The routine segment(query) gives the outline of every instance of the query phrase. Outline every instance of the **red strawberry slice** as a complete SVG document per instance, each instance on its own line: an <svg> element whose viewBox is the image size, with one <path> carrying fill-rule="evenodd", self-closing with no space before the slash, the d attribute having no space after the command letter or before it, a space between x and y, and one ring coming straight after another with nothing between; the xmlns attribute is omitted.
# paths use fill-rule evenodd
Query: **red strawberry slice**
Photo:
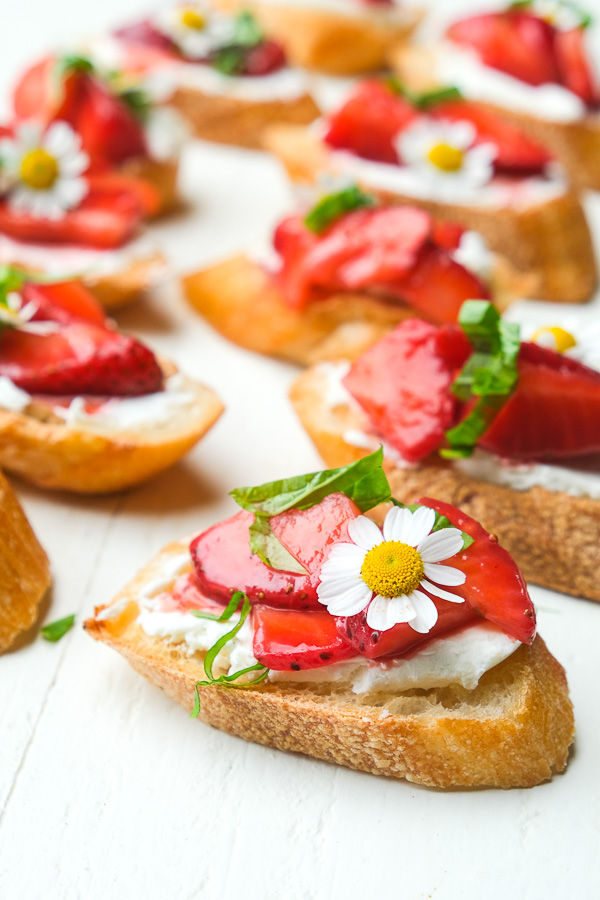
<svg viewBox="0 0 600 900"><path fill-rule="evenodd" d="M434 117L454 122L461 121L470 121L477 130L476 145L490 142L497 148L497 155L494 161L495 171L509 174L524 175L541 173L551 159L550 153L528 137L519 129L483 106L463 100L439 103L430 112Z"/></svg>
<svg viewBox="0 0 600 900"><path fill-rule="evenodd" d="M196 609L202 610L218 616L223 612L223 606L211 599L205 596L201 590L197 579L194 572L190 572L178 577L172 589L169 593L169 599L168 603L173 605L174 609L185 611Z"/></svg>
<svg viewBox="0 0 600 900"><path fill-rule="evenodd" d="M281 221L274 232L273 246L281 258L282 265L277 278L286 302L291 309L299 310L314 300L319 299L319 292L312 288L305 275L304 260L308 252L316 246L318 239L317 235L308 229L300 216L290 216Z"/></svg>
<svg viewBox="0 0 600 900"><path fill-rule="evenodd" d="M83 94L76 119L72 124L81 137L83 149L89 154L92 160L100 159L114 165L120 165L128 159L147 155L147 146L144 131L140 123L124 102L96 78L84 74Z"/></svg>
<svg viewBox="0 0 600 900"><path fill-rule="evenodd" d="M344 379L344 385L366 412L375 430L409 462L419 462L440 446L446 430L455 420L457 404L450 390L456 371L455 362L460 359L464 362L471 352L471 347L459 328L445 335L445 344L451 346L440 348L437 342L438 328L416 318L405 321L357 360ZM447 364L450 357L453 365Z"/></svg>
<svg viewBox="0 0 600 900"><path fill-rule="evenodd" d="M297 561L306 568L314 579L315 589L320 580L320 572L322 564L332 544L349 540L347 528L349 522L360 514L357 506L344 493L333 493L324 498L320 503L302 511L294 509L271 518L271 526L274 534Z"/></svg>
<svg viewBox="0 0 600 900"><path fill-rule="evenodd" d="M406 279L399 280L397 284L387 283L386 288L432 321L438 323L452 323L457 321L460 308L466 299L491 299L490 291L478 277L447 254L444 250L429 244L424 246L420 253L416 264Z"/></svg>
<svg viewBox="0 0 600 900"><path fill-rule="evenodd" d="M13 109L17 120L35 119L45 125L57 120L63 120L75 127L78 112L83 96L83 89L87 75L79 70L68 70L57 78L57 58L46 57L30 66L21 76L13 91Z"/></svg>
<svg viewBox="0 0 600 900"><path fill-rule="evenodd" d="M400 131L417 118L418 114L408 101L395 93L381 81L369 80L359 85L342 107L329 117L324 141L332 148L348 151L364 158L385 163L397 164L399 160L394 144L394 140Z"/></svg>
<svg viewBox="0 0 600 900"><path fill-rule="evenodd" d="M247 76L253 76L257 77L267 75L282 69L286 64L286 56L283 47L275 41L271 40L265 40L255 46L249 49L246 54L241 74Z"/></svg>
<svg viewBox="0 0 600 900"><path fill-rule="evenodd" d="M432 238L435 244L441 248L450 252L458 249L462 237L466 229L462 226L452 222L438 221L434 221L433 226Z"/></svg>
<svg viewBox="0 0 600 900"><path fill-rule="evenodd" d="M568 31L557 31L555 39L555 50L562 83L570 90L582 99L588 105L595 105L599 99L599 93L585 45L585 28L576 28Z"/></svg>
<svg viewBox="0 0 600 900"><path fill-rule="evenodd" d="M99 325L104 325L106 317L103 310L93 296L80 282L70 281L61 283L43 284L32 282L25 283L21 291L24 303L33 302L37 308L33 321L51 320L63 324L83 320L93 322Z"/></svg>
<svg viewBox="0 0 600 900"><path fill-rule="evenodd" d="M438 620L431 630L426 634L419 633L412 629L409 623L396 625L384 632L374 631L366 622L366 612L350 617L335 617L338 634L357 652L370 659L399 657L406 658L414 650L424 643L480 621L479 615L466 603L456 603L432 597L438 612Z"/></svg>
<svg viewBox="0 0 600 900"><path fill-rule="evenodd" d="M523 643L532 644L536 631L535 610L520 570L508 552L498 544L497 538L487 532L478 522L450 504L428 498L418 500L419 504L429 507L446 516L453 525L473 538L474 542L470 547L452 557L450 564L466 574L465 584L451 590L463 597L468 605L485 618L496 624L507 634Z"/></svg>
<svg viewBox="0 0 600 900"><path fill-rule="evenodd" d="M316 586L309 576L280 572L265 565L258 556L251 553L249 546L249 528L255 518L252 513L242 511L213 526L192 541L190 550L199 586L206 596L226 605L234 591L241 590L247 595L251 603L264 603L287 608L304 609L321 609L316 594Z"/></svg>
<svg viewBox="0 0 600 900"><path fill-rule="evenodd" d="M276 609L266 606L255 606L252 613L252 619L254 628L253 653L257 660L271 669L296 671L322 667L355 656L357 652L339 635L336 625L336 619L325 610L306 612Z"/></svg>
<svg viewBox="0 0 600 900"><path fill-rule="evenodd" d="M167 54L178 54L176 45L170 38L155 27L150 20L142 20L114 31L114 35L121 40L133 44L138 44L162 51Z"/></svg>
<svg viewBox="0 0 600 900"><path fill-rule="evenodd" d="M0 374L8 377L19 387L31 393L46 394L82 394L116 396L138 395L161 390L163 382L162 371L151 351L133 338L113 332L96 324L81 321L62 327L55 333L40 335L9 329L0 334Z"/></svg>
<svg viewBox="0 0 600 900"><path fill-rule="evenodd" d="M522 343L518 363L519 378L517 388L494 419L491 425L478 442L479 446L497 455L513 459L532 460L557 459L581 456L600 452L600 374L573 360L533 344Z"/></svg>
<svg viewBox="0 0 600 900"><path fill-rule="evenodd" d="M466 18L452 25L446 34L453 42L475 49L484 64L504 72L532 85L538 85L560 81L560 74L554 51L554 42L556 31L548 22L527 12L510 11L502 13L489 13Z"/></svg>

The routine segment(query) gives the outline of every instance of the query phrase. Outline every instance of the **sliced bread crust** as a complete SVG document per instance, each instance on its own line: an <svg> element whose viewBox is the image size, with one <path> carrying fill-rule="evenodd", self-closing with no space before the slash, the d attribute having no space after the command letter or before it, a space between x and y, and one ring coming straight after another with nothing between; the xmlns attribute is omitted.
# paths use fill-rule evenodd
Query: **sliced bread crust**
<svg viewBox="0 0 600 900"><path fill-rule="evenodd" d="M439 219L456 222L483 235L491 249L506 257L520 270L536 276L527 296L558 302L583 302L589 299L598 284L598 273L589 227L577 193L568 189L551 199L522 208L506 206L501 208L442 203L396 194L362 185L377 195L386 203L404 203L420 206ZM321 172L335 172L334 156L311 130L281 125L271 127L265 135L265 147L279 157L293 181L313 183Z"/></svg>
<svg viewBox="0 0 600 900"><path fill-rule="evenodd" d="M300 311L294 311L286 305L274 279L257 263L245 256L239 255L185 277L182 283L186 298L216 330L238 345L256 352L307 365L324 360L356 358L404 319L418 315L413 308L389 302L367 294L355 293L337 294L314 303ZM501 308L506 308L525 281L505 260L497 258L492 279L494 297Z"/></svg>
<svg viewBox="0 0 600 900"><path fill-rule="evenodd" d="M219 686L199 687L202 721L241 738L283 750L297 752L366 772L403 778L416 783L439 787L531 787L564 770L574 731L573 714L564 671L538 636L531 647L523 646L498 666L486 673L474 691L451 687L394 694L388 691L359 696L340 683L266 684L244 690ZM123 611L114 618L98 618L101 608L84 625L90 635L119 651L136 670L190 712L193 708L196 682L205 679L202 654L187 655L181 647L147 636L136 622L139 592L157 576L168 559L185 551L186 541L169 545L129 583L113 602L119 602Z"/></svg>
<svg viewBox="0 0 600 900"><path fill-rule="evenodd" d="M193 397L192 403L174 411L169 420L119 431L88 429L80 425L68 425L47 414L47 407L33 403L21 413L0 409L0 466L40 487L82 493L104 493L121 490L143 482L174 464L199 441L218 419L225 407L211 389L189 378L182 378L182 389ZM174 367L164 370L171 375Z"/></svg>
<svg viewBox="0 0 600 900"><path fill-rule="evenodd" d="M600 601L600 587L597 574L600 563L600 501L535 487L521 492L471 479L443 461L403 469L387 459L385 465L394 496L402 502L414 502L423 496L438 497L457 506L482 523L485 528L496 535L516 561L527 580L541 586L573 595ZM346 465L362 457L372 450L351 445L344 439L349 431L368 428L367 419L361 411L343 404L332 408L328 405L325 375L315 367L303 373L292 386L290 396L300 420L327 466L334 467Z"/></svg>
<svg viewBox="0 0 600 900"><path fill-rule="evenodd" d="M0 531L0 654L9 649L20 635L26 632L36 621L41 603L51 583L49 562L9 484L0 472L0 520L2 524Z"/></svg>

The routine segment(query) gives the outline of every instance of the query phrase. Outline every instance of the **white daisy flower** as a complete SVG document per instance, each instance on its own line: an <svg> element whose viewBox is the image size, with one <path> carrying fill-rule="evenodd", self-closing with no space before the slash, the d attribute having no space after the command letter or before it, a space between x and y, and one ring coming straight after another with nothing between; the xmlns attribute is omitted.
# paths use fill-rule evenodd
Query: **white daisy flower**
<svg viewBox="0 0 600 900"><path fill-rule="evenodd" d="M82 176L89 166L89 158L81 149L81 139L66 122L54 122L45 132L41 125L32 121L26 121L18 127L14 138L4 138L0 140L0 159L6 183L5 190L9 205L16 211L38 218L57 220L63 217L67 211L79 205L89 191L88 182Z"/></svg>
<svg viewBox="0 0 600 900"><path fill-rule="evenodd" d="M584 322L569 318L564 321L563 326L551 325L545 325L533 330L527 327L523 328L523 339L532 341L542 346L574 359L591 368L600 371L600 323L594 321Z"/></svg>
<svg viewBox="0 0 600 900"><path fill-rule="evenodd" d="M493 175L493 162L497 155L497 148L492 142L474 146L477 129L468 121L451 122L422 117L399 134L395 141L396 149L403 164L413 168L436 185L441 195L451 195L458 191L462 194L469 190L476 190L489 182Z"/></svg>
<svg viewBox="0 0 600 900"><path fill-rule="evenodd" d="M464 548L462 534L458 529L450 527L431 533L435 520L435 511L426 507L419 507L413 512L404 508L393 507L386 515L382 531L368 518L361 515L349 523L348 530L352 543L341 542L334 545L321 570L321 581L317 589L318 599L333 616L352 616L367 610L367 624L376 631L385 631L400 623L407 623L418 633L428 633L437 621L438 612L433 601L425 592L452 602L463 603L464 599L442 588L438 584L453 587L465 583L466 575L456 568L439 564Z"/></svg>
<svg viewBox="0 0 600 900"><path fill-rule="evenodd" d="M527 10L540 18L545 20L558 29L562 31L568 31L579 27L582 23L582 18L576 7L569 3L565 3L560 0L532 0L531 4Z"/></svg>
<svg viewBox="0 0 600 900"><path fill-rule="evenodd" d="M231 43L234 37L235 22L233 17L220 14L211 9L209 3L194 3L190 4L178 4L158 15L155 21L156 27L173 41L183 56L190 59L205 59L214 51L227 44Z"/></svg>
<svg viewBox="0 0 600 900"><path fill-rule="evenodd" d="M30 322L38 308L37 304L31 301L25 304L21 295L15 291L11 291L6 296L4 300L0 302L0 331L4 326L36 334L47 334L57 330L57 324L50 321Z"/></svg>

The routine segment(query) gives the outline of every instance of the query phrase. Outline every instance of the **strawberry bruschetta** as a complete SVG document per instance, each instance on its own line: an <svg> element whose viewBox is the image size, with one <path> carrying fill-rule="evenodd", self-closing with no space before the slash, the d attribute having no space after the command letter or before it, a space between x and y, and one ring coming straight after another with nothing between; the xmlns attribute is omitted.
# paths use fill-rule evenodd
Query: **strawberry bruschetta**
<svg viewBox="0 0 600 900"><path fill-rule="evenodd" d="M423 13L401 0L317 0L312 2L288 0L217 0L216 5L224 9L250 9L269 35L281 42L293 64L332 75L353 75L383 68L391 50L409 40Z"/></svg>
<svg viewBox="0 0 600 900"><path fill-rule="evenodd" d="M0 654L9 649L21 634L29 630L37 619L40 606L50 585L49 561L38 541L22 509L5 478L0 474L0 520L2 524L0 531Z"/></svg>
<svg viewBox="0 0 600 900"><path fill-rule="evenodd" d="M485 115L491 113L520 128L533 139L543 144L563 164L572 182L581 187L600 189L600 80L594 43L597 26L584 7L564 0L519 0L497 11L475 15L453 22L440 40L393 50L393 66L405 82L415 89L430 90L442 84L453 84Z"/></svg>
<svg viewBox="0 0 600 900"><path fill-rule="evenodd" d="M301 476L231 492L243 510L189 540L168 545L108 606L99 607L85 625L89 635L117 649L138 670L197 717L232 734L284 750L298 751L341 765L439 787L532 787L564 768L573 734L573 717L564 672L536 634L535 611L522 576L506 550L473 519L450 504L426 498L407 507L392 498L378 452L345 468ZM364 513L392 500L374 520Z"/></svg>
<svg viewBox="0 0 600 900"><path fill-rule="evenodd" d="M535 276L530 297L569 302L587 301L597 284L597 270L588 225L577 193L571 189L552 161L549 151L496 113L466 101L454 88L418 94L410 93L396 79L370 80L361 83L338 109L309 129L274 126L265 137L266 146L280 157L293 181L314 182L320 172L334 173L357 181L366 190L375 192L388 202L416 204L438 217L480 232L493 250L502 254L522 271Z"/></svg>
<svg viewBox="0 0 600 900"><path fill-rule="evenodd" d="M156 359L151 350L133 338L116 331L90 293L77 281L57 283L40 282L33 274L4 267L0 281L0 466L41 487L91 493L119 490L137 484L177 462L205 433L222 413L222 404L209 388L176 372L174 364Z"/></svg>
<svg viewBox="0 0 600 900"><path fill-rule="evenodd" d="M361 457L383 441L393 489L402 500L428 489L481 520L512 553L529 581L574 595L600 600L597 571L600 560L600 380L597 329L575 335L558 326L544 327L531 334L532 340L521 340L519 326L501 321L493 307L485 301L468 301L462 309L458 325L435 326L415 319L407 320L354 363L325 364L307 371L292 387L291 398L301 420L327 464L339 465Z"/></svg>
<svg viewBox="0 0 600 900"><path fill-rule="evenodd" d="M308 212L287 217L276 228L273 241L274 253L235 257L185 277L183 287L190 302L220 332L245 348L306 364L325 359L355 357L403 319L416 314L436 323L455 322L463 300L476 296L493 297L502 307L527 287L527 280L504 259L488 252L481 237L458 226L434 220L428 212L414 206L385 206L374 196L349 183L336 192L322 196Z"/></svg>
<svg viewBox="0 0 600 900"><path fill-rule="evenodd" d="M248 9L233 13L221 12L206 2L174 4L149 17L122 27L111 35L92 42L91 49L93 56L148 79L166 100L186 118L197 137L209 140L254 148L261 147L263 128L275 122L306 124L318 117L319 110L308 91L306 73L289 66L284 49L278 41L271 39Z"/></svg>

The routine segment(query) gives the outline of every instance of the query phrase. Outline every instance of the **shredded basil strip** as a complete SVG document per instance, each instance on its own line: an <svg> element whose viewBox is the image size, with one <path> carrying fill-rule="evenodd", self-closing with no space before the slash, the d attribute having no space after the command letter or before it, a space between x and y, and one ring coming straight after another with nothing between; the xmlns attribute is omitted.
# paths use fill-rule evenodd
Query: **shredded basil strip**
<svg viewBox="0 0 600 900"><path fill-rule="evenodd" d="M435 521L431 533L447 528L456 528L447 517L434 510L435 516ZM393 497L392 496L391 501L394 506L408 509L413 513L423 505L419 504L405 504ZM463 550L465 550L474 543L474 539L464 531L460 531L463 541Z"/></svg>
<svg viewBox="0 0 600 900"><path fill-rule="evenodd" d="M41 628L40 632L42 637L49 642L57 642L68 633L75 623L75 615L73 614L51 623Z"/></svg>
<svg viewBox="0 0 600 900"><path fill-rule="evenodd" d="M420 93L413 92L406 88L400 80L394 76L390 76L384 81L392 92L404 98L416 108L424 111L430 109L436 105L447 101L462 100L464 96L459 89L455 86L448 85L428 91Z"/></svg>
<svg viewBox="0 0 600 900"><path fill-rule="evenodd" d="M584 10L577 4L568 0L555 0L559 5L571 11L580 18L579 26L585 29L594 23L594 17L585 10ZM531 8L534 4L534 0L513 0L509 7L509 10L526 10Z"/></svg>
<svg viewBox="0 0 600 900"><path fill-rule="evenodd" d="M234 75L239 74L243 71L248 51L264 41L264 32L252 13L246 10L242 10L235 16L233 37L230 42L219 47L210 57L210 62L213 67L222 73L228 75Z"/></svg>
<svg viewBox="0 0 600 900"><path fill-rule="evenodd" d="M454 382L451 390L463 403L477 398L470 412L458 425L446 432L449 447L439 451L444 458L464 458L471 455L476 444L515 389L518 380L517 361L520 345L519 325L503 322L496 308L489 301L469 300L464 303L459 314L459 323L473 347L473 352Z"/></svg>
<svg viewBox="0 0 600 900"><path fill-rule="evenodd" d="M364 512L389 499L391 495L390 486L382 467L383 451L381 447L371 454L345 467L321 471L267 483L259 486L237 488L229 493L241 507L255 515L255 520L249 530L251 551L257 554L266 565L279 570L299 574L308 573L281 544L271 530L270 518L291 509L305 510L319 503L331 493L341 492L347 495Z"/></svg>
<svg viewBox="0 0 600 900"><path fill-rule="evenodd" d="M317 234L321 233L335 221L346 214L357 209L374 207L378 202L373 195L364 192L356 185L352 185L342 191L324 196L309 212L304 219L304 223L308 229Z"/></svg>
<svg viewBox="0 0 600 900"><path fill-rule="evenodd" d="M204 662L204 669L207 680L197 682L195 686L195 700L193 709L190 717L196 718L200 711L200 700L198 688L217 684L238 689L249 689L265 680L270 670L260 662L231 674L215 677L213 670L214 663L218 655L225 645L235 638L249 615L251 607L248 597L242 591L238 591L233 594L229 603L222 614L218 616L198 610L191 611L195 616L221 622L230 620L242 601L242 608L239 620L233 628L220 638L216 642L207 652ZM258 676L249 682L237 683L237 679L252 672L260 672Z"/></svg>
<svg viewBox="0 0 600 900"><path fill-rule="evenodd" d="M118 97L127 107L131 113L143 123L148 119L153 106L150 96L143 89L130 87L118 92Z"/></svg>

